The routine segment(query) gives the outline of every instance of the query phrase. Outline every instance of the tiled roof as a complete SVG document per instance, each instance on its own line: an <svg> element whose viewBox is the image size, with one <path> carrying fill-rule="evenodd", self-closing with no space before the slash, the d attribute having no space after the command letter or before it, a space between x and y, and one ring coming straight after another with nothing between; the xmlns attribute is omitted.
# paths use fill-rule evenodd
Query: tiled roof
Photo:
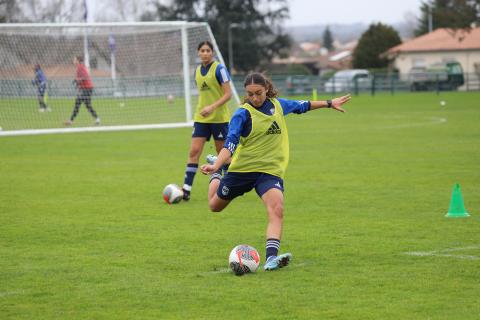
<svg viewBox="0 0 480 320"><path fill-rule="evenodd" d="M477 49L480 50L480 27L470 29L470 31L460 30L455 30L444 28L437 29L432 32L410 40L389 49L387 53L391 54L403 52L435 51L450 51L473 50Z"/></svg>

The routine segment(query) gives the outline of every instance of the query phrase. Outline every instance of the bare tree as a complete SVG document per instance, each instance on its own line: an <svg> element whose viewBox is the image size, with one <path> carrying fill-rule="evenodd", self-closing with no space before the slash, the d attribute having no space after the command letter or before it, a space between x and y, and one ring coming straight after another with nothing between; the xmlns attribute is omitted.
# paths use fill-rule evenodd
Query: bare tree
<svg viewBox="0 0 480 320"><path fill-rule="evenodd" d="M0 23L6 23L19 22L21 13L20 9L18 5L18 1L14 0L0 0Z"/></svg>
<svg viewBox="0 0 480 320"><path fill-rule="evenodd" d="M0 22L8 23L11 22L54 22L62 23L69 22L76 22L83 21L84 11L82 1L66 0L47 0L43 1L27 0L0 0Z"/></svg>

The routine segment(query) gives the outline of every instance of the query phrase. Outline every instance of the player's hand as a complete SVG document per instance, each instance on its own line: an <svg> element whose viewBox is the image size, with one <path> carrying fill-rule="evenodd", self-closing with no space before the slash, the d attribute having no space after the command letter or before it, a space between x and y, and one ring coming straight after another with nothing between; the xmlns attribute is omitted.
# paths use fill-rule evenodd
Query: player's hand
<svg viewBox="0 0 480 320"><path fill-rule="evenodd" d="M209 164L205 164L200 167L201 172L206 175L210 174L218 170L219 169L216 169L214 165Z"/></svg>
<svg viewBox="0 0 480 320"><path fill-rule="evenodd" d="M206 117L213 113L214 109L212 106L208 106L204 107L200 112L200 114L202 117Z"/></svg>
<svg viewBox="0 0 480 320"><path fill-rule="evenodd" d="M347 112L341 106L351 100L351 96L352 95L348 94L334 99L332 99L332 108L340 112Z"/></svg>

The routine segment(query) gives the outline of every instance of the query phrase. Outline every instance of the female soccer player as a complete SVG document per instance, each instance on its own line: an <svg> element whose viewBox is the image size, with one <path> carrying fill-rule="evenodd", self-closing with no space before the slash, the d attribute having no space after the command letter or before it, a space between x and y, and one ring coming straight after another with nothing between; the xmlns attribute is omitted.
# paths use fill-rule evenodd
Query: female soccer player
<svg viewBox="0 0 480 320"><path fill-rule="evenodd" d="M189 200L194 179L198 166L199 159L206 141L209 141L211 136L213 136L217 153L222 149L228 130L228 122L230 118L227 102L231 97L230 76L225 67L214 59L213 45L208 41L203 41L198 46L198 53L201 63L196 69L195 74L195 79L199 94L199 99L194 117L194 123L191 144L185 174L183 189L184 194L183 199Z"/></svg>
<svg viewBox="0 0 480 320"><path fill-rule="evenodd" d="M71 126L73 123L79 111L81 104L84 103L87 109L95 119L95 124L98 125L100 124L100 119L95 111L92 106L92 100L91 102L94 86L93 88L93 83L87 68L84 64L83 57L79 56L75 56L73 59L73 63L76 67L76 76L73 82L77 88L77 94L73 111L69 120L65 121L65 126Z"/></svg>
<svg viewBox="0 0 480 320"><path fill-rule="evenodd" d="M287 129L284 116L290 113L300 114L312 110L320 108L331 108L337 111L346 112L341 106L350 100L351 96L347 95L330 100L322 101L296 101L277 98L277 92L270 80L260 73L254 73L247 75L244 84L246 92L245 104L236 110L230 122L227 138L224 146L215 160L210 156L206 157L209 163L201 166L202 173L211 175L208 196L210 209L215 212L222 211L233 199L250 191L254 188L266 207L268 215L268 223L266 233L266 262L263 270L274 270L286 266L292 257L289 252L278 256L283 222L283 179L289 158L289 146ZM232 158L228 173L222 178L220 172L221 166Z"/></svg>

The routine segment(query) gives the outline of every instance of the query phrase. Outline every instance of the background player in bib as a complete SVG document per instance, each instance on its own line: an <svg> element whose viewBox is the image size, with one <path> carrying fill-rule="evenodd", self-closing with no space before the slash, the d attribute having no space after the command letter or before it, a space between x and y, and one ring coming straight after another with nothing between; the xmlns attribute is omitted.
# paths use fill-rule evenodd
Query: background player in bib
<svg viewBox="0 0 480 320"><path fill-rule="evenodd" d="M212 135L217 153L222 149L228 132L228 123L230 119L230 115L227 104L228 100L231 98L230 75L223 65L214 60L214 56L213 45L208 41L203 41L198 46L198 55L202 63L196 68L194 76L199 94L199 99L194 117L194 124L190 149L186 168L183 188L184 196L184 200L189 200L195 175L198 168L199 158L203 150L206 141L209 141Z"/></svg>
<svg viewBox="0 0 480 320"><path fill-rule="evenodd" d="M245 104L238 108L230 121L227 139L216 160L201 166L202 173L211 175L208 196L210 209L215 212L222 211L233 199L250 191L254 188L264 203L268 214L268 223L266 233L266 257L265 270L275 270L287 265L291 258L290 252L278 256L283 223L283 180L289 157L289 146L287 129L284 117L291 112L299 114L319 108L331 108L337 111L346 112L341 106L351 99L350 94L332 100L320 101L296 101L277 98L277 92L270 80L260 73L247 74L244 84L246 92ZM231 157L231 162L228 173L222 178L220 169Z"/></svg>

